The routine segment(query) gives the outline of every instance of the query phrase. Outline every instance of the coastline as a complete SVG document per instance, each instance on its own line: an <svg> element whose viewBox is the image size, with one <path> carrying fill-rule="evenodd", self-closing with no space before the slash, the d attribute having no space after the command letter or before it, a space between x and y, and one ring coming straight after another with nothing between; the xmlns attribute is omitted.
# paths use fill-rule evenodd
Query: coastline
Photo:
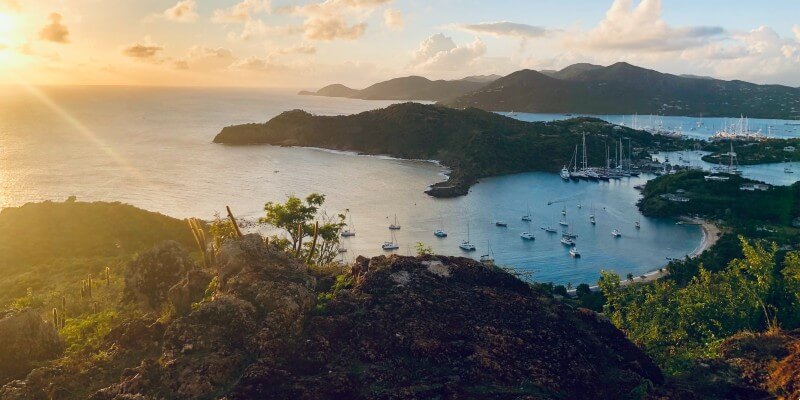
<svg viewBox="0 0 800 400"><path fill-rule="evenodd" d="M703 237L700 243L691 253L686 255L690 258L696 258L713 246L718 241L720 230L713 222L699 218L692 218L684 216L679 219L686 224L699 225L703 233ZM650 283L670 274L665 265L657 269L653 270L629 280L621 277L620 282L621 287L639 283ZM599 290L598 285L594 285L589 287L592 292ZM570 289L567 294L573 295L576 293L576 289Z"/></svg>

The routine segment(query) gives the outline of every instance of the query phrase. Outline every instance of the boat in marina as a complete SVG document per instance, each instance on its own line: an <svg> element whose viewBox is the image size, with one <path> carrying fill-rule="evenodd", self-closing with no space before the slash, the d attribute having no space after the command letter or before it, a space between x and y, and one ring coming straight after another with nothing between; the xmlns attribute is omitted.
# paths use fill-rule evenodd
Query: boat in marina
<svg viewBox="0 0 800 400"><path fill-rule="evenodd" d="M459 246L462 250L467 251L475 251L476 249L475 245L470 242L470 233L469 224L467 224L467 236L466 240L463 240L461 244Z"/></svg>
<svg viewBox="0 0 800 400"><path fill-rule="evenodd" d="M564 236L563 235L560 241L563 245L570 246L575 246L575 244L574 240L568 237Z"/></svg>
<svg viewBox="0 0 800 400"><path fill-rule="evenodd" d="M397 217L396 214L395 214L393 223L389 225L389 229L392 230L400 230L401 228L397 221Z"/></svg>
<svg viewBox="0 0 800 400"><path fill-rule="evenodd" d="M611 233L614 237L620 237L622 236L619 230L617 229L613 229Z"/></svg>
<svg viewBox="0 0 800 400"><path fill-rule="evenodd" d="M480 256L480 261L485 264L489 265L493 265L495 261L494 254L491 248L490 243L487 242L487 253L483 255Z"/></svg>
<svg viewBox="0 0 800 400"><path fill-rule="evenodd" d="M794 172L791 168L787 166L787 167L784 168L784 173L794 173Z"/></svg>
<svg viewBox="0 0 800 400"><path fill-rule="evenodd" d="M495 223L496 226L499 227L506 227L509 225L505 222L500 220L496 220Z"/></svg>
<svg viewBox="0 0 800 400"><path fill-rule="evenodd" d="M595 214L594 210L594 206L592 204L591 211L589 218L591 224L594 225L596 224Z"/></svg>
<svg viewBox="0 0 800 400"><path fill-rule="evenodd" d="M636 220L634 225L636 229L640 229L641 227L640 221L638 220Z"/></svg>
<svg viewBox="0 0 800 400"><path fill-rule="evenodd" d="M352 220L352 216L353 215L349 214L349 210L346 210L346 212L349 216L349 222L346 226L346 228L342 230L341 235L343 237L352 237L356 235L356 234Z"/></svg>
<svg viewBox="0 0 800 400"><path fill-rule="evenodd" d="M541 227L541 229L548 233L555 233L559 232L555 229L549 226L545 227Z"/></svg>
<svg viewBox="0 0 800 400"><path fill-rule="evenodd" d="M737 121L730 125L726 123L722 130L718 131L708 139L711 141L733 140L740 141L761 141L767 139L767 136L763 135L760 129L756 131L749 130L749 119L743 116L741 116Z"/></svg>
<svg viewBox="0 0 800 400"><path fill-rule="evenodd" d="M382 248L384 250L388 251L395 250L399 248L399 244L397 242L395 238L394 232L392 232L391 235L391 241L385 242L383 243Z"/></svg>
<svg viewBox="0 0 800 400"><path fill-rule="evenodd" d="M563 180L567 181L571 178L569 169L565 166L561 169L560 175Z"/></svg>
<svg viewBox="0 0 800 400"><path fill-rule="evenodd" d="M581 254L577 247L572 247L569 251L570 256L574 258L580 258L581 256Z"/></svg>
<svg viewBox="0 0 800 400"><path fill-rule="evenodd" d="M522 239L527 240L535 240L535 238L533 234L529 232L523 232L520 236Z"/></svg>
<svg viewBox="0 0 800 400"><path fill-rule="evenodd" d="M526 204L526 214L521 217L521 220L525 222L529 222L533 220L532 219L529 207Z"/></svg>
<svg viewBox="0 0 800 400"><path fill-rule="evenodd" d="M441 229L437 229L434 233L435 236L441 238L447 237L447 233Z"/></svg>

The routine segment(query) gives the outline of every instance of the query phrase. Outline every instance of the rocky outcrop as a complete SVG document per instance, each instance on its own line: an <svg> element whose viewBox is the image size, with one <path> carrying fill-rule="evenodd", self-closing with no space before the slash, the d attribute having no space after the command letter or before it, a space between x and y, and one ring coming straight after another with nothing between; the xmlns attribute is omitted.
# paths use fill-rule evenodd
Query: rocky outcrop
<svg viewBox="0 0 800 400"><path fill-rule="evenodd" d="M93 399L152 398L187 399L217 398L230 391L242 375L246 375L253 365L278 365L302 333L303 324L315 304L314 278L309 275L305 265L283 253L266 246L259 235L249 235L237 240L225 242L218 256L219 288L212 300L202 303L187 315L176 319L165 331L163 351L158 361L146 360L138 367L123 374L120 382L96 393Z"/></svg>
<svg viewBox="0 0 800 400"><path fill-rule="evenodd" d="M186 250L178 243L174 241L167 241L139 255L126 266L125 273L125 290L124 297L126 301L135 302L152 309L158 309L166 299L170 288L179 283L186 275L188 271L196 269L196 265Z"/></svg>
<svg viewBox="0 0 800 400"><path fill-rule="evenodd" d="M208 287L213 278L211 274L203 270L190 270L184 279L169 290L168 294L168 298L174 310L180 315L187 315L191 310L191 305L203 298Z"/></svg>
<svg viewBox="0 0 800 400"><path fill-rule="evenodd" d="M63 350L64 345L55 328L52 324L45 322L33 309L26 309L21 311L8 311L0 314L0 385L4 384L10 380L23 377L30 371L35 363L53 359L60 355Z"/></svg>
<svg viewBox="0 0 800 400"><path fill-rule="evenodd" d="M507 273L464 258L438 257L378 257L371 259L359 258L352 271L355 282L353 289L340 291L327 305L327 314L311 317L300 346L283 366L257 364L248 370L229 397L235 399L266 398L320 399L372 399L473 398L496 399L527 398L582 398L590 394L595 398L624 398L663 380L660 370L616 328L593 313L571 310Z"/></svg>

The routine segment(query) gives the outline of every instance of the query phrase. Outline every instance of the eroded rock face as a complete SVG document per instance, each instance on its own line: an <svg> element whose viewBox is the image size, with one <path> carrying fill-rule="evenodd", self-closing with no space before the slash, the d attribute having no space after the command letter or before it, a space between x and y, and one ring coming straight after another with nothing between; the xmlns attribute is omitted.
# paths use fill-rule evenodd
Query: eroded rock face
<svg viewBox="0 0 800 400"><path fill-rule="evenodd" d="M174 241L166 241L152 249L142 253L127 265L125 271L125 290L124 297L127 301L136 302L146 307L157 309L166 300L169 289L184 279L188 271L196 269L196 265L186 250L182 248L180 244Z"/></svg>
<svg viewBox="0 0 800 400"><path fill-rule="evenodd" d="M310 318L301 346L282 367L260 365L250 368L229 397L236 399L264 398L331 399L450 399L473 398L499 399L536 398L625 398L637 389L663 380L660 370L614 326L591 312L573 310L547 296L535 293L528 285L506 273L469 259L446 257L394 257L358 258L352 270L357 282L352 290L339 292L328 305L328 313Z"/></svg>
<svg viewBox="0 0 800 400"><path fill-rule="evenodd" d="M23 377L32 369L33 363L53 359L60 355L63 350L64 345L55 328L52 324L45 322L33 309L26 309L21 311L8 311L0 314L0 385L7 383L9 380Z"/></svg>
<svg viewBox="0 0 800 400"><path fill-rule="evenodd" d="M314 278L309 275L304 264L266 246L258 235L249 235L237 240L226 241L218 255L220 280L218 291L212 300L201 304L194 310L172 322L164 333L164 347L159 361L146 360L139 366L123 375L121 382L96 393L93 399L119 399L123 396L142 396L146 398L197 399L215 398L225 395L250 366L260 363L278 363L302 332L303 323L315 304Z"/></svg>
<svg viewBox="0 0 800 400"><path fill-rule="evenodd" d="M187 315L191 310L191 305L196 302L202 299L209 284L213 278L209 272L202 270L190 270L182 281L170 288L168 295L170 303L175 311L180 315Z"/></svg>

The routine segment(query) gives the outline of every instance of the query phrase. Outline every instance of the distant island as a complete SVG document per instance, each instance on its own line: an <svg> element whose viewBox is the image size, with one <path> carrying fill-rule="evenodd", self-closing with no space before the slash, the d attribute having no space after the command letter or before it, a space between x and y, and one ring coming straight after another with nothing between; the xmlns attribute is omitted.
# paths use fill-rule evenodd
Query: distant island
<svg viewBox="0 0 800 400"><path fill-rule="evenodd" d="M299 94L377 100L431 100L455 108L473 107L489 111L511 111L537 113L614 114L629 114L710 117L738 117L743 115L754 118L800 119L800 88L777 85L760 85L737 80L727 81L704 76L667 74L622 62L607 66L602 66L584 63L575 64L558 71L552 70L537 71L524 69L502 77L497 75L479 76L449 81L433 81L417 76L398 78L375 84L363 90L352 89L340 84L330 85L315 92L304 91Z"/></svg>
<svg viewBox="0 0 800 400"><path fill-rule="evenodd" d="M467 194L470 187L480 178L505 174L534 171L557 171L569 164L585 132L589 165L605 165L607 145L612 149L620 138L630 139L633 151L645 156L648 150L682 149L688 147L687 141L648 133L619 126L595 118L580 118L551 122L526 122L474 108L459 110L443 106L405 103L347 116L316 116L301 110L287 111L263 124L249 124L225 127L214 139L215 143L235 145L261 144L316 147L377 155L389 155L406 159L438 160L451 169L449 180L434 185L426 191L429 195L440 197L453 197Z"/></svg>
<svg viewBox="0 0 800 400"><path fill-rule="evenodd" d="M333 84L324 87L315 92L301 90L300 95L306 95L350 98L368 100L409 100L432 101L442 101L456 98L484 87L488 83L500 78L500 75L481 75L479 76L472 76L457 80L431 80L418 76L412 76L397 78L375 84L361 90L353 89L341 84Z"/></svg>

